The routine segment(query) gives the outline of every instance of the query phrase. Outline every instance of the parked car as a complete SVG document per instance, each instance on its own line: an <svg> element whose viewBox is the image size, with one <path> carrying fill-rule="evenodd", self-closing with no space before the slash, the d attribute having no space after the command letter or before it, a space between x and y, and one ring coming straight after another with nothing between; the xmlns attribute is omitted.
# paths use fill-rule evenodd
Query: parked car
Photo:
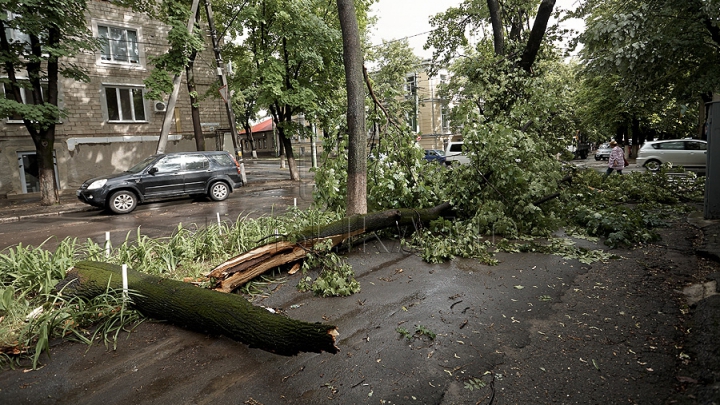
<svg viewBox="0 0 720 405"><path fill-rule="evenodd" d="M598 148L595 153L595 159L596 161L603 160L608 160L612 149L609 145L609 143L602 143Z"/></svg>
<svg viewBox="0 0 720 405"><path fill-rule="evenodd" d="M223 151L210 151L206 152L184 152L155 155L147 158L124 172L90 179L83 183L76 193L80 201L97 207L104 208L116 214L125 214L134 210L137 204L152 200L190 195L205 195L215 201L224 201L235 188L242 186L242 179L239 165L230 153Z"/></svg>
<svg viewBox="0 0 720 405"><path fill-rule="evenodd" d="M567 146L567 150L573 154L573 159L583 159L583 160L587 158L590 152L590 143L584 142L574 141L572 145Z"/></svg>
<svg viewBox="0 0 720 405"><path fill-rule="evenodd" d="M644 167L651 171L657 171L661 165L668 162L676 166L681 166L688 169L698 169L705 170L707 162L707 142L703 140L689 139L673 139L647 142L639 149L636 164L640 167Z"/></svg>
<svg viewBox="0 0 720 405"><path fill-rule="evenodd" d="M446 160L444 152L440 150L432 149L426 149L424 159L429 162L434 162L442 164L446 164Z"/></svg>
<svg viewBox="0 0 720 405"><path fill-rule="evenodd" d="M446 164L450 165L456 163L461 164L465 164L469 163L469 159L463 150L464 141L460 141L458 142L448 142L445 152Z"/></svg>

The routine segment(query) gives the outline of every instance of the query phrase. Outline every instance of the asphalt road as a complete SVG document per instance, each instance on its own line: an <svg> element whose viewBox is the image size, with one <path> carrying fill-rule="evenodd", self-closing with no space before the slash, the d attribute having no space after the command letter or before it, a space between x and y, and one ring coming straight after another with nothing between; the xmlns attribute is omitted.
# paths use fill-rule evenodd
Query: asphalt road
<svg viewBox="0 0 720 405"><path fill-rule="evenodd" d="M281 169L277 160L253 162L245 165L249 185L237 190L225 201L215 202L205 198L195 200L188 198L160 201L140 205L132 213L124 215L114 215L90 206L83 206L82 211L72 212L57 216L34 217L0 225L0 250L19 244L37 246L44 243L48 249L52 249L66 237L77 238L80 243L90 238L97 243L104 243L108 231L113 247L121 244L129 235L132 241L139 226L143 234L152 237L169 236L181 224L185 227L204 227L218 221L233 222L242 217L272 216L294 206L303 209L311 206L313 186L308 177L309 162L300 161L301 182L290 182L288 168Z"/></svg>
<svg viewBox="0 0 720 405"><path fill-rule="evenodd" d="M300 273L280 280L254 299L253 304L273 308L292 318L338 326L340 354L305 353L292 357L277 356L222 337L193 332L166 324L148 322L120 338L116 351L97 343L89 349L84 345L57 341L52 344L50 357L42 356L43 367L37 371L11 370L0 373L0 404L240 404L263 405L286 404L578 404L672 404L690 381L698 379L687 368L696 355L684 342L686 330L680 287L709 270L692 253L693 229L682 225L667 230L666 242L617 252L619 258L587 266L572 259L533 253L496 255L501 263L492 267L470 259L458 259L442 264L429 264L389 240L357 244L348 257L363 291L346 298L319 298L295 289ZM599 248L594 242L577 240L586 247Z"/></svg>
<svg viewBox="0 0 720 405"><path fill-rule="evenodd" d="M531 253L497 253L498 265L490 266L469 258L438 264L429 264L394 241L375 239L356 245L347 256L363 291L346 298L320 298L295 289L302 274L284 275L252 300L254 304L272 308L293 318L338 326L338 355L305 353L284 358L219 336L212 336L161 323L147 322L119 339L117 350L107 349L100 341L91 346L55 340L40 370L6 370L0 373L0 404L188 404L231 403L256 405L289 404L505 404L516 403L613 404L695 403L683 394L701 379L693 366L702 364L703 356L686 344L694 335L681 289L719 270L717 264L700 260L693 252L699 236L695 228L682 222L663 231L663 242L613 251L617 258L587 265L575 259ZM272 182L245 188L224 202L181 200L143 205L130 215L114 216L95 210L1 224L1 244L36 244L51 236L51 244L66 235L103 242L105 232L110 230L114 245L139 226L147 236L167 236L179 223L203 226L218 220L233 220L242 215L270 215L297 203L300 208L310 204L310 185L278 188ZM277 175L280 180L284 172L269 163L246 167L249 181ZM580 239L573 242L589 249L603 249L601 242Z"/></svg>

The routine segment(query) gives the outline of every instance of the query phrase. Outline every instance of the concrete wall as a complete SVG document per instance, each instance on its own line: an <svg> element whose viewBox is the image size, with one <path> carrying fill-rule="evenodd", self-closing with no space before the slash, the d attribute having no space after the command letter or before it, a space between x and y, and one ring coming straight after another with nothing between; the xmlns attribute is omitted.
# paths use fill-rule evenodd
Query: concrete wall
<svg viewBox="0 0 720 405"><path fill-rule="evenodd" d="M123 170L154 152L157 142L148 139L159 135L165 114L153 111L153 100L145 100L145 122L109 123L103 86L108 84L141 86L153 67L147 62L150 57L165 51L168 27L106 1L93 0L88 3L87 24L97 33L97 24L131 28L138 33L140 63L133 66L108 63L101 60L100 53L79 55L71 61L86 69L91 79L87 84L64 78L60 84L60 107L67 111L67 117L57 124L55 148L60 189L74 189L89 177ZM33 152L36 148L23 124L9 123L3 119L0 123L0 196L11 197L21 193L18 152ZM167 152L195 150L189 96L184 76L175 111L170 134L179 139L168 143ZM201 121L206 138L206 149L215 149L215 128L229 126L222 99L214 95L200 102ZM203 95L217 80L210 43L198 57L195 64L195 78L198 92Z"/></svg>

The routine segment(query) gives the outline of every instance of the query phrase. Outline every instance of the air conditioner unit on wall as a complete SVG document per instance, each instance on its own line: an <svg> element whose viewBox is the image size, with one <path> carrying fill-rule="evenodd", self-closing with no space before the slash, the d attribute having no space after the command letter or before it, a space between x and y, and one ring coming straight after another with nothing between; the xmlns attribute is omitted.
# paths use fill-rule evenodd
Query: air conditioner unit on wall
<svg viewBox="0 0 720 405"><path fill-rule="evenodd" d="M154 104L154 111L157 112L163 112L167 111L167 105L165 102L161 101L155 101Z"/></svg>

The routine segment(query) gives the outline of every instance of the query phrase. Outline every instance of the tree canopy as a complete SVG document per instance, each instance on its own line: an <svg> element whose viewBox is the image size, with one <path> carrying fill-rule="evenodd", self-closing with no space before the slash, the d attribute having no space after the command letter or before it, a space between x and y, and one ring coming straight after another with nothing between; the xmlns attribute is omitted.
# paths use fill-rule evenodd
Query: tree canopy
<svg viewBox="0 0 720 405"><path fill-rule="evenodd" d="M579 39L583 46L580 53L586 85L593 88L585 93L598 101L598 108L589 108L587 116L596 119L614 111L614 118L605 119L605 125L623 131L623 127L633 127L639 132L672 137L698 135L697 106L702 100L709 101L712 93L720 88L720 3L716 0L661 0L647 1L587 0L577 14L585 17L587 27Z"/></svg>
<svg viewBox="0 0 720 405"><path fill-rule="evenodd" d="M6 97L0 99L0 116L19 116L35 143L38 161L42 205L56 204L59 200L53 166L53 149L55 138L55 125L65 115L60 106L59 82L61 77L82 81L89 81L87 73L81 65L73 63L72 57L86 51L94 51L100 45L86 24L85 13L87 5L86 0L36 0L20 2L3 1L3 11L0 15L0 54L2 74Z"/></svg>

